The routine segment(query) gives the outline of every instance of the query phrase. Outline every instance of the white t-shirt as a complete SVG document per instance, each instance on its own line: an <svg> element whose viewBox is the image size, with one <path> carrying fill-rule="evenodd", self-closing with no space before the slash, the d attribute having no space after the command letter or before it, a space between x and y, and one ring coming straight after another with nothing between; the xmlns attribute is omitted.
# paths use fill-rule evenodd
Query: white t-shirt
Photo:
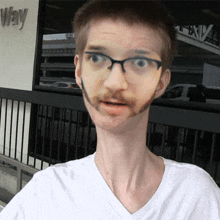
<svg viewBox="0 0 220 220"><path fill-rule="evenodd" d="M35 174L31 181L16 195L0 214L0 220L175 220L220 220L220 190L211 177L202 169L194 165L179 163L170 160L164 159L165 167L165 172L160 185L156 192L146 205L131 215L115 196L110 189L99 171L94 161L94 154L84 158L53 166L46 169Z"/></svg>

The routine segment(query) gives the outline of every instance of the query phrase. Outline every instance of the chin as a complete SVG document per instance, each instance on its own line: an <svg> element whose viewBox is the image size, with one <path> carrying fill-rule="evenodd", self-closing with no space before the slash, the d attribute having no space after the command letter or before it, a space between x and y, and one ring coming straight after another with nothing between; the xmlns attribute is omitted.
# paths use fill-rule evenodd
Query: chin
<svg viewBox="0 0 220 220"><path fill-rule="evenodd" d="M113 132L121 132L135 129L135 128L141 121L145 124L147 124L149 109L150 102L146 102L141 105L137 106L134 108L127 108L123 113L118 115L116 114L109 114L102 108L100 104L94 105L90 101L94 99L89 99L84 93L84 99L85 105L94 124L95 124L96 128L99 128Z"/></svg>
<svg viewBox="0 0 220 220"><path fill-rule="evenodd" d="M89 112L90 116L96 127L96 129L100 129L113 133L120 133L133 130L139 125L137 124L143 123L145 127L146 125L147 127L148 115L148 110L146 110L138 114L132 115L132 113L130 112L126 112L126 113L119 116L120 115L109 115L98 110L92 106L88 103L87 104L87 108Z"/></svg>
<svg viewBox="0 0 220 220"><path fill-rule="evenodd" d="M88 104L89 105L87 108L91 118L95 125L97 127L101 128L105 130L114 131L116 128L117 130L121 127L130 119L129 114L125 114L118 116L120 115L110 115L103 112L102 111L95 108L89 104ZM130 120L132 120L131 118Z"/></svg>

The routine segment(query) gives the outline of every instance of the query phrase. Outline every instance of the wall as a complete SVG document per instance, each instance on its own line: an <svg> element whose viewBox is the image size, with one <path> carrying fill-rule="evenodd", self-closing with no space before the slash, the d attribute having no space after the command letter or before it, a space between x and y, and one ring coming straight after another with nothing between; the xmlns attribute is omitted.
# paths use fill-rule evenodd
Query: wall
<svg viewBox="0 0 220 220"><path fill-rule="evenodd" d="M33 72L34 58L35 54L36 36L37 24L38 8L39 0L0 0L0 9L3 9L13 7L13 10L19 11L21 9L28 9L28 10L24 25L22 29L21 28L20 16L18 19L18 25L13 25L16 21L11 20L9 25L2 26L2 23L0 26L0 83L0 87L28 90L32 89ZM16 16L16 11L13 15ZM0 16L1 22L3 21ZM11 18L13 18L12 14Z"/></svg>
<svg viewBox="0 0 220 220"><path fill-rule="evenodd" d="M39 0L0 0L0 87L6 88L26 90L32 90L32 86L34 66L36 39ZM21 147L23 147L25 153L24 158L27 158L29 131L30 119L31 105L27 104L24 108L24 103L14 103L13 106L11 101L2 100L2 103L0 103L1 109L0 134L0 154L5 150L6 154L14 154L15 145L18 145L16 159L21 158L20 151ZM20 131L24 128L24 132L17 132L19 133L18 137L15 136L16 130ZM23 121L24 109L25 107L25 124ZM17 117L19 121L18 125L16 125ZM19 114L16 113L18 109Z"/></svg>

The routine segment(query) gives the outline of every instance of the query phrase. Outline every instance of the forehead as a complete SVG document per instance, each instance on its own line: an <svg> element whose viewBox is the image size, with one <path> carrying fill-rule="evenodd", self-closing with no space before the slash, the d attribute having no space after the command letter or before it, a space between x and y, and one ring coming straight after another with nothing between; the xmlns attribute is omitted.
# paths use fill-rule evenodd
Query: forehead
<svg viewBox="0 0 220 220"><path fill-rule="evenodd" d="M119 20L114 21L110 19L100 20L90 22L87 38L87 43L85 49L87 49L96 46L98 49L98 46L103 47L114 50L116 52L120 52L118 51L124 52L141 50L149 52L153 55L161 57L162 50L163 46L163 41L159 31L152 28L148 25L140 24L133 24L131 25Z"/></svg>

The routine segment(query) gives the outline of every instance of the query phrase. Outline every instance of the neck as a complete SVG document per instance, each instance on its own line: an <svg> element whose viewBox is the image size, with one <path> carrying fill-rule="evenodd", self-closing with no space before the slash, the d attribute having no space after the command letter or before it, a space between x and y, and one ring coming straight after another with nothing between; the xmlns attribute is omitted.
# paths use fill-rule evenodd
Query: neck
<svg viewBox="0 0 220 220"><path fill-rule="evenodd" d="M98 168L100 172L114 193L114 189L118 188L122 188L126 191L134 190L139 187L140 183L146 180L146 176L147 170L151 167L156 156L151 153L146 146L146 135L147 121L143 119L134 129L126 131L114 133L97 127L97 147L95 161Z"/></svg>

